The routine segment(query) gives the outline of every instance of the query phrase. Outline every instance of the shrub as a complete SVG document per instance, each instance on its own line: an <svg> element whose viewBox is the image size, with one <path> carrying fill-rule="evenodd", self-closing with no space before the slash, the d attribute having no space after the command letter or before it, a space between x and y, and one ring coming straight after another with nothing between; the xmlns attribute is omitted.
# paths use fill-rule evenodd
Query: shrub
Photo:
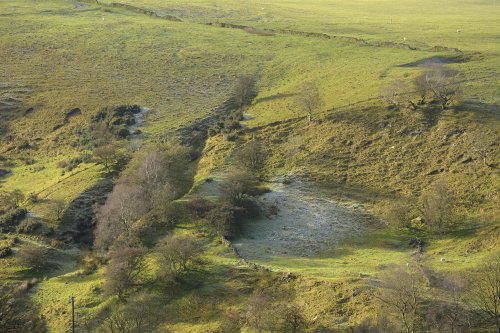
<svg viewBox="0 0 500 333"><path fill-rule="evenodd" d="M223 314L221 319L221 323L219 328L221 332L226 333L237 333L241 332L241 327L243 323L243 319L242 316L239 311L231 309L227 309Z"/></svg>
<svg viewBox="0 0 500 333"><path fill-rule="evenodd" d="M206 215L206 219L215 234L219 236L230 236L234 234L235 211L236 209L235 207L229 204L225 203L221 203L210 210Z"/></svg>
<svg viewBox="0 0 500 333"><path fill-rule="evenodd" d="M220 188L221 194L222 199L232 204L237 206L242 203L245 198L255 194L255 190L258 184L258 180L252 173L247 170L235 170L230 171Z"/></svg>
<svg viewBox="0 0 500 333"><path fill-rule="evenodd" d="M441 232L446 228L454 225L457 221L454 214L455 197L449 188L446 182L442 180L438 180L427 189L421 196L422 204L426 222L431 229Z"/></svg>
<svg viewBox="0 0 500 333"><path fill-rule="evenodd" d="M35 273L39 273L44 272L56 266L50 260L50 252L47 248L43 247L39 247L31 245L27 245L29 246L22 247L17 254L17 259L20 265L28 268Z"/></svg>
<svg viewBox="0 0 500 333"><path fill-rule="evenodd" d="M233 131L241 128L241 125L239 121L233 118L229 118L225 120L224 125L224 131L225 133L229 133Z"/></svg>
<svg viewBox="0 0 500 333"><path fill-rule="evenodd" d="M38 316L34 310L27 305L29 297L27 293L27 288L25 284L2 283L0 286L0 332L46 332L45 322L43 318Z"/></svg>
<svg viewBox="0 0 500 333"><path fill-rule="evenodd" d="M133 296L127 303L112 307L113 312L107 316L102 326L98 331L101 332L111 333L120 332L152 332L156 331L156 327L161 323L164 314L162 312L162 301L158 296L151 294L142 293Z"/></svg>
<svg viewBox="0 0 500 333"><path fill-rule="evenodd" d="M111 263L106 267L104 289L106 294L117 295L120 299L124 298L127 291L139 282L139 277L144 268L143 256L146 252L145 248L139 246L135 246L121 241L118 245L117 243L110 254Z"/></svg>
<svg viewBox="0 0 500 333"><path fill-rule="evenodd" d="M81 274L84 275L89 275L96 271L99 267L101 265L101 261L96 257L91 255L87 255L82 259L81 268Z"/></svg>
<svg viewBox="0 0 500 333"><path fill-rule="evenodd" d="M202 250L201 244L194 238L189 236L168 236L160 242L156 250L159 256L160 271L159 275L166 281L175 281L181 274L187 270L189 266L197 263Z"/></svg>
<svg viewBox="0 0 500 333"><path fill-rule="evenodd" d="M1 216L0 217L0 231L3 232L9 232L13 231L16 226L24 219L28 211L24 208L17 208L15 209L10 211Z"/></svg>
<svg viewBox="0 0 500 333"><path fill-rule="evenodd" d="M252 172L257 173L261 170L265 162L265 155L263 151L261 143L256 139L255 139L245 144L234 156L235 163L240 167L245 168Z"/></svg>
<svg viewBox="0 0 500 333"><path fill-rule="evenodd" d="M18 226L17 227L17 232L19 233L30 234L34 233L40 229L42 225L38 220L31 218L27 218L23 220L22 220Z"/></svg>
<svg viewBox="0 0 500 333"><path fill-rule="evenodd" d="M395 229L402 228L412 228L412 220L418 217L418 213L413 205L405 202L394 202L386 214L386 218L389 226Z"/></svg>
<svg viewBox="0 0 500 333"><path fill-rule="evenodd" d="M205 217L205 216L211 209L213 205L211 202L204 197L199 195L195 195L191 200L189 206L190 211L191 211L196 218L200 218Z"/></svg>
<svg viewBox="0 0 500 333"><path fill-rule="evenodd" d="M83 161L82 157L80 156L78 157L72 158L70 159L62 160L57 163L57 167L65 169L65 171L71 171L78 167Z"/></svg>
<svg viewBox="0 0 500 333"><path fill-rule="evenodd" d="M117 136L124 139L130 136L130 130L129 132L128 128L120 128L117 132Z"/></svg>
<svg viewBox="0 0 500 333"><path fill-rule="evenodd" d="M0 258L4 258L9 256L13 253L12 251L12 247L14 244L14 240L10 239L6 238L8 239L0 239Z"/></svg>
<svg viewBox="0 0 500 333"><path fill-rule="evenodd" d="M6 246L4 247L0 247L0 258L4 258L11 255L13 252L11 248L12 247Z"/></svg>
<svg viewBox="0 0 500 333"><path fill-rule="evenodd" d="M29 193L27 197L27 201L31 203L38 203L39 201L38 195L35 193Z"/></svg>

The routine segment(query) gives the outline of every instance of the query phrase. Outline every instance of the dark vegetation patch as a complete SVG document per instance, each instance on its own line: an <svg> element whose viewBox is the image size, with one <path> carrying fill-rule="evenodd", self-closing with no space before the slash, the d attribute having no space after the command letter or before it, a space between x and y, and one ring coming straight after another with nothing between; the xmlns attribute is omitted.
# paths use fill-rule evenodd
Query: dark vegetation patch
<svg viewBox="0 0 500 333"><path fill-rule="evenodd" d="M33 234L37 232L42 228L42 224L38 219L34 218L24 218L18 225L16 229L17 233L28 234Z"/></svg>
<svg viewBox="0 0 500 333"><path fill-rule="evenodd" d="M107 107L101 108L98 112L91 116L90 121L94 124L104 124L110 129L113 134L119 138L127 138L130 134L128 127L135 124L135 119L134 115L141 112L141 107L137 105L120 105L122 106L111 107Z"/></svg>
<svg viewBox="0 0 500 333"><path fill-rule="evenodd" d="M39 316L29 305L29 293L34 284L30 282L26 282L22 283L2 283L0 286L0 312L3 316L0 316L0 328L5 332L46 332L47 330L44 318Z"/></svg>
<svg viewBox="0 0 500 333"><path fill-rule="evenodd" d="M160 14L152 10L139 7L128 4L122 3L111 3L109 4L102 4L103 6L112 7L122 8L131 11L138 13L147 15L152 17L171 21L180 22L182 20L172 15Z"/></svg>
<svg viewBox="0 0 500 333"><path fill-rule="evenodd" d="M82 112L80 108L74 108L65 113L65 119L64 121L65 123L69 121L71 118L82 114Z"/></svg>
<svg viewBox="0 0 500 333"><path fill-rule="evenodd" d="M69 172L75 169L82 163L87 163L91 161L92 159L92 155L87 153L83 153L78 156L73 158L71 158L62 160L57 163L57 167L62 168L63 170L63 175L65 172Z"/></svg>
<svg viewBox="0 0 500 333"><path fill-rule="evenodd" d="M64 231L66 225L75 225L76 228L71 235L71 240L89 247L93 244L93 233L96 222L95 211L96 205L101 205L105 202L107 194L112 190L113 184L111 180L105 177L104 179L85 191L69 204L62 217L62 230L60 232L62 237L62 231Z"/></svg>
<svg viewBox="0 0 500 333"><path fill-rule="evenodd" d="M0 236L0 258L5 258L13 254L14 253L12 249L16 244L19 240L16 238L8 238L4 236Z"/></svg>
<svg viewBox="0 0 500 333"><path fill-rule="evenodd" d="M13 232L22 220L26 217L27 211L25 208L17 207L19 208L15 208L3 213L0 217L0 231L5 233L8 232Z"/></svg>
<svg viewBox="0 0 500 333"><path fill-rule="evenodd" d="M434 52L454 52L458 53L461 52L459 49L440 46L422 48L409 45L405 43L400 43L388 41L369 41L361 38L346 36L331 35L323 33L309 32L287 29L258 29L250 26L221 22L208 22L207 25L225 28L238 29L261 35L270 36L277 34L282 34L294 36L300 36L313 38L342 40L356 45L403 49L412 50L424 50Z"/></svg>
<svg viewBox="0 0 500 333"><path fill-rule="evenodd" d="M456 55L442 56L434 56L426 58L413 62L400 65L400 67L416 67L432 65L442 65L458 63L465 63L471 61L473 55L468 55L461 53Z"/></svg>

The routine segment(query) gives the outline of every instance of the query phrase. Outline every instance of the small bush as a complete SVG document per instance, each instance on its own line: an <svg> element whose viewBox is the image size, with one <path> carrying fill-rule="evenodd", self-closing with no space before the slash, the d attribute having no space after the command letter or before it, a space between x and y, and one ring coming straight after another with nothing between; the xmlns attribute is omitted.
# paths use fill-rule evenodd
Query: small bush
<svg viewBox="0 0 500 333"><path fill-rule="evenodd" d="M46 248L29 245L20 249L17 255L17 257L19 264L28 268L35 273L39 273L44 272L56 266L50 261L50 251Z"/></svg>
<svg viewBox="0 0 500 333"><path fill-rule="evenodd" d="M394 202L386 214L386 218L389 226L395 229L404 228L412 228L412 221L418 217L418 212L416 208L412 205L408 203L404 202Z"/></svg>
<svg viewBox="0 0 500 333"><path fill-rule="evenodd" d="M57 163L57 167L65 169L65 171L71 171L79 166L83 161L82 157L80 156L78 157L72 158L70 159L62 160Z"/></svg>
<svg viewBox="0 0 500 333"><path fill-rule="evenodd" d="M22 220L18 226L17 227L17 232L20 233L28 234L32 234L36 232L40 229L42 225L38 220L32 218L28 218L23 220Z"/></svg>
<svg viewBox="0 0 500 333"><path fill-rule="evenodd" d="M236 208L228 203L223 203L216 206L209 211L206 215L206 219L214 234L225 237L232 236L235 232L235 228L234 224L235 220L235 212Z"/></svg>
<svg viewBox="0 0 500 333"><path fill-rule="evenodd" d="M15 245L16 241L15 239L11 239L6 237L0 237L0 258L4 258L12 254L13 253L12 248Z"/></svg>
<svg viewBox="0 0 500 333"><path fill-rule="evenodd" d="M198 218L202 218L203 217L210 211L212 207L212 203L204 197L197 195L192 198L189 207L190 211L193 212L193 215Z"/></svg>
<svg viewBox="0 0 500 333"><path fill-rule="evenodd" d="M17 208L15 209L10 211L1 216L0 217L0 231L3 232L8 232L13 231L14 228L18 226L18 225L25 217L28 211L24 208Z"/></svg>
<svg viewBox="0 0 500 333"><path fill-rule="evenodd" d="M227 133L229 133L233 131L241 128L241 125L239 121L233 118L228 118L224 123L224 131Z"/></svg>
<svg viewBox="0 0 500 333"><path fill-rule="evenodd" d="M27 197L27 201L31 203L38 203L39 201L38 195L35 193L29 193Z"/></svg>
<svg viewBox="0 0 500 333"><path fill-rule="evenodd" d="M227 134L226 136L226 140L232 142L237 140L238 139L238 135L235 133L230 133L232 134Z"/></svg>
<svg viewBox="0 0 500 333"><path fill-rule="evenodd" d="M97 270L100 266L102 262L101 258L94 256L91 254L86 254L82 260L80 274L83 275L87 275L91 274Z"/></svg>
<svg viewBox="0 0 500 333"><path fill-rule="evenodd" d="M20 159L24 164L28 166L31 165L35 164L36 162L36 160L32 158L28 157L21 157Z"/></svg>
<svg viewBox="0 0 500 333"><path fill-rule="evenodd" d="M6 246L8 247L0 247L0 258L4 258L11 255L13 252L11 248L11 247Z"/></svg>

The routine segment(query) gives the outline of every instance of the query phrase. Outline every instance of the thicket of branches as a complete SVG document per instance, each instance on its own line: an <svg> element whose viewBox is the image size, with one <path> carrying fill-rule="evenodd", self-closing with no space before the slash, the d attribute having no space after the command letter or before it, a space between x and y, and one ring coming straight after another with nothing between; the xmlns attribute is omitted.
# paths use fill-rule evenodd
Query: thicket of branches
<svg viewBox="0 0 500 333"><path fill-rule="evenodd" d="M374 333L391 331L411 333L432 332L500 332L500 256L496 255L492 257L488 263L467 274L438 274L429 268L413 263L403 268L390 269L382 275L380 281L375 287L376 296L380 303L378 307L379 311L373 315L371 319L364 322L357 328L356 332L370 332Z"/></svg>
<svg viewBox="0 0 500 333"><path fill-rule="evenodd" d="M380 90L380 97L391 109L398 109L406 105L413 110L424 109L428 109L437 104L443 111L457 101L461 93L461 77L459 72L449 68L442 64L433 64L425 67L419 76L416 77L411 83L411 87L404 81L400 79L394 81Z"/></svg>

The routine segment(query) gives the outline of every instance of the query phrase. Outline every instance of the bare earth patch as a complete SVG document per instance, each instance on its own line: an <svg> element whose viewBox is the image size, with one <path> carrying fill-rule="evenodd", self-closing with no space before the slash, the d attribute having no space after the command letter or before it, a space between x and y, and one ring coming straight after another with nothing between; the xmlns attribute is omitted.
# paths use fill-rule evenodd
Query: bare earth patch
<svg viewBox="0 0 500 333"><path fill-rule="evenodd" d="M272 191L262 196L262 200L269 206L275 205L279 210L277 215L269 217L264 217L256 221L247 221L243 227L242 236L233 242L241 256L249 260L259 260L272 261L272 257L318 257L325 256L339 245L342 240L358 235L367 230L369 221L374 219L364 211L360 205L342 203L332 197L331 193L309 184L297 181L287 185L280 183L271 183L270 187Z"/></svg>

